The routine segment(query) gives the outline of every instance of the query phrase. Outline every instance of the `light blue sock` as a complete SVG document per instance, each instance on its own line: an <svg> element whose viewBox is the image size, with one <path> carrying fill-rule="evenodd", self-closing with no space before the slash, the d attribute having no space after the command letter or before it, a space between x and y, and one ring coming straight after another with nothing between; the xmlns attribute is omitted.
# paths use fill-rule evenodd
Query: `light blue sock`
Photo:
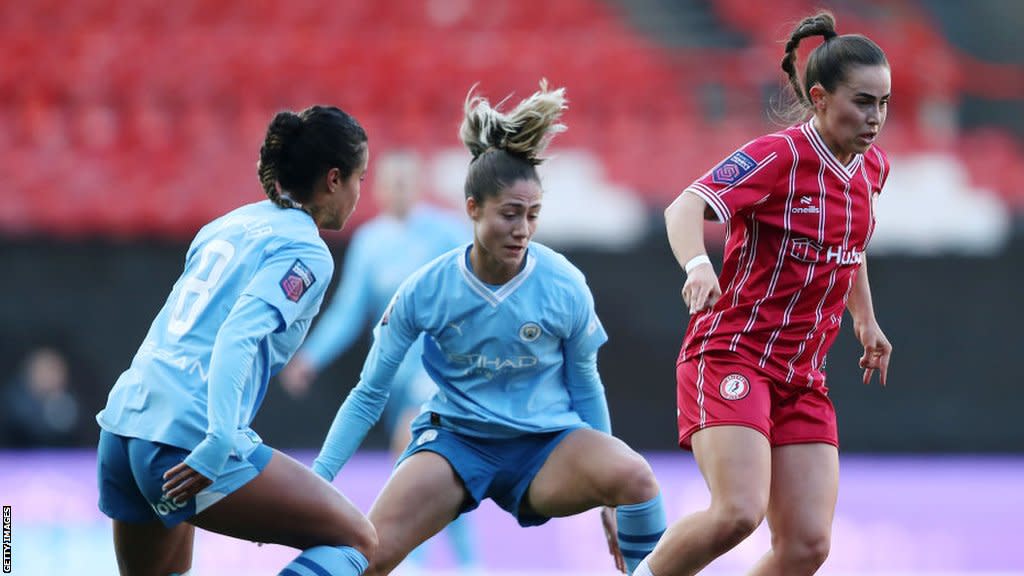
<svg viewBox="0 0 1024 576"><path fill-rule="evenodd" d="M478 562L475 535L472 529L472 524L469 520L467 514L461 514L451 523L445 529L447 536L450 540L458 566L462 568L476 567Z"/></svg>
<svg viewBox="0 0 1024 576"><path fill-rule="evenodd" d="M278 576L360 576L368 567L368 560L358 551L351 547L318 546L307 549L282 570Z"/></svg>
<svg viewBox="0 0 1024 576"><path fill-rule="evenodd" d="M652 552L666 528L666 517L660 492L656 497L643 503L617 506L618 541L620 549L627 566L627 572L631 574L645 557Z"/></svg>

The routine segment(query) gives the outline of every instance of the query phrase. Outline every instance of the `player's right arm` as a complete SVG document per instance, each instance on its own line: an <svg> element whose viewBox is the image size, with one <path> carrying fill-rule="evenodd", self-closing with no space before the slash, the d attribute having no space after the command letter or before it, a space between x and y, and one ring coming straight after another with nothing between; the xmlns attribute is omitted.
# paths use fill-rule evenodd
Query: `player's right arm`
<svg viewBox="0 0 1024 576"><path fill-rule="evenodd" d="M413 300L413 278L409 278L398 290L373 332L374 340L364 364L359 383L353 388L335 416L323 445L313 465L314 472L330 482L360 446L369 430L379 419L387 402L394 377L409 348L417 338L421 331L415 319L415 308Z"/></svg>
<svg viewBox="0 0 1024 576"><path fill-rule="evenodd" d="M687 280L682 290L682 296L691 314L711 308L721 295L721 288L707 254L703 233L703 222L705 218L726 222L738 213L767 201L777 190L781 167L791 165L794 155L784 136L770 135L751 141L725 159L685 189L665 211L666 224L670 245L679 264L687 273Z"/></svg>
<svg viewBox="0 0 1024 576"><path fill-rule="evenodd" d="M666 227L670 245L680 267L687 271L687 278L682 290L682 296L691 314L713 306L722 293L717 277L708 257L704 237L704 215L708 205L704 199L685 190L665 211Z"/></svg>

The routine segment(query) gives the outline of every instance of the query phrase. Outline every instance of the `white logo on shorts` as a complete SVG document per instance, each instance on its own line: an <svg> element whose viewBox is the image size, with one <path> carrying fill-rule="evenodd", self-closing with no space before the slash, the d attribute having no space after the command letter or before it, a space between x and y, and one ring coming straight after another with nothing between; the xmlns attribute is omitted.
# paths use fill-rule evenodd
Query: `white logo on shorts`
<svg viewBox="0 0 1024 576"><path fill-rule="evenodd" d="M418 447L437 438L438 434L436 430L431 429L424 432L417 438L416 443Z"/></svg>
<svg viewBox="0 0 1024 576"><path fill-rule="evenodd" d="M156 505L150 503L151 507L161 516L166 516L183 508L187 505L187 501L183 502L166 498L162 498Z"/></svg>
<svg viewBox="0 0 1024 576"><path fill-rule="evenodd" d="M739 400L747 396L750 390L750 386L747 378L742 375L733 373L727 376L723 379L720 385L720 393L723 398L727 400Z"/></svg>

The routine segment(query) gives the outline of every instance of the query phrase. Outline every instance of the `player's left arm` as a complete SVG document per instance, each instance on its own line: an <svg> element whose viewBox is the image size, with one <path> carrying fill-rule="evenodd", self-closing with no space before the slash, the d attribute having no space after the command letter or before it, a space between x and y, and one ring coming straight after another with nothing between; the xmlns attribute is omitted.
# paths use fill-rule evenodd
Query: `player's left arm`
<svg viewBox="0 0 1024 576"><path fill-rule="evenodd" d="M323 293L333 271L333 262L325 248L301 243L289 243L270 253L245 287L218 331L212 348L207 385L207 429L205 437L190 453L185 461L166 471L164 489L168 498L181 501L188 500L214 481L221 473L234 447L234 439L240 423L240 405L245 386L249 383L259 343L271 333L286 329L299 319L310 315L319 308Z"/></svg>
<svg viewBox="0 0 1024 576"><path fill-rule="evenodd" d="M604 388L597 367L597 351L609 339L595 312L593 297L583 281L583 285L578 295L574 317L574 324L569 338L564 344L564 357L567 389L574 409L583 421L596 430L611 434L610 418Z"/></svg>
<svg viewBox="0 0 1024 576"><path fill-rule="evenodd" d="M611 435L610 416L604 389L597 367L597 350L609 339L596 313L592 294L580 274L580 286L577 293L574 323L570 336L564 343L564 357L566 376L566 384L573 408L584 422L594 429ZM602 525L609 547L609 551L615 560L616 568L621 572L625 572L625 563L618 545L615 507L605 506L601 512Z"/></svg>
<svg viewBox="0 0 1024 576"><path fill-rule="evenodd" d="M241 398L249 378L260 341L279 327L281 320L275 309L261 299L243 295L235 305L219 331L213 347L208 378L207 411L208 424L205 438L190 453L183 462L165 472L163 489L168 499L187 501L211 484L221 474L234 446L235 433L238 428Z"/></svg>
<svg viewBox="0 0 1024 576"><path fill-rule="evenodd" d="M611 435L610 417L603 385L597 369L597 350L580 356L566 349L565 357L567 376L567 386L574 410L579 414L580 418L594 429Z"/></svg>
<svg viewBox="0 0 1024 576"><path fill-rule="evenodd" d="M886 386L888 367L892 351L892 345L880 328L874 312L868 277L867 258L864 254L846 305L850 312L853 322L855 334L864 348L864 353L859 361L860 368L864 368L863 383L869 383L875 370L879 371L881 385Z"/></svg>

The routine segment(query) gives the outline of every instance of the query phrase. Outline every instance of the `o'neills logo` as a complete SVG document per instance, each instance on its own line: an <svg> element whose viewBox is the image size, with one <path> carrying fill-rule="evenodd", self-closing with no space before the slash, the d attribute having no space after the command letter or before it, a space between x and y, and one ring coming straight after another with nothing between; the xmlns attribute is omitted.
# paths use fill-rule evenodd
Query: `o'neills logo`
<svg viewBox="0 0 1024 576"><path fill-rule="evenodd" d="M841 265L859 265L862 260L862 252L855 250L845 250L841 247L830 247L826 248L826 263L835 263Z"/></svg>
<svg viewBox="0 0 1024 576"><path fill-rule="evenodd" d="M821 210L818 206L814 205L814 198L810 196L802 196L799 201L800 206L795 206L791 208L791 213L796 214L820 214Z"/></svg>

